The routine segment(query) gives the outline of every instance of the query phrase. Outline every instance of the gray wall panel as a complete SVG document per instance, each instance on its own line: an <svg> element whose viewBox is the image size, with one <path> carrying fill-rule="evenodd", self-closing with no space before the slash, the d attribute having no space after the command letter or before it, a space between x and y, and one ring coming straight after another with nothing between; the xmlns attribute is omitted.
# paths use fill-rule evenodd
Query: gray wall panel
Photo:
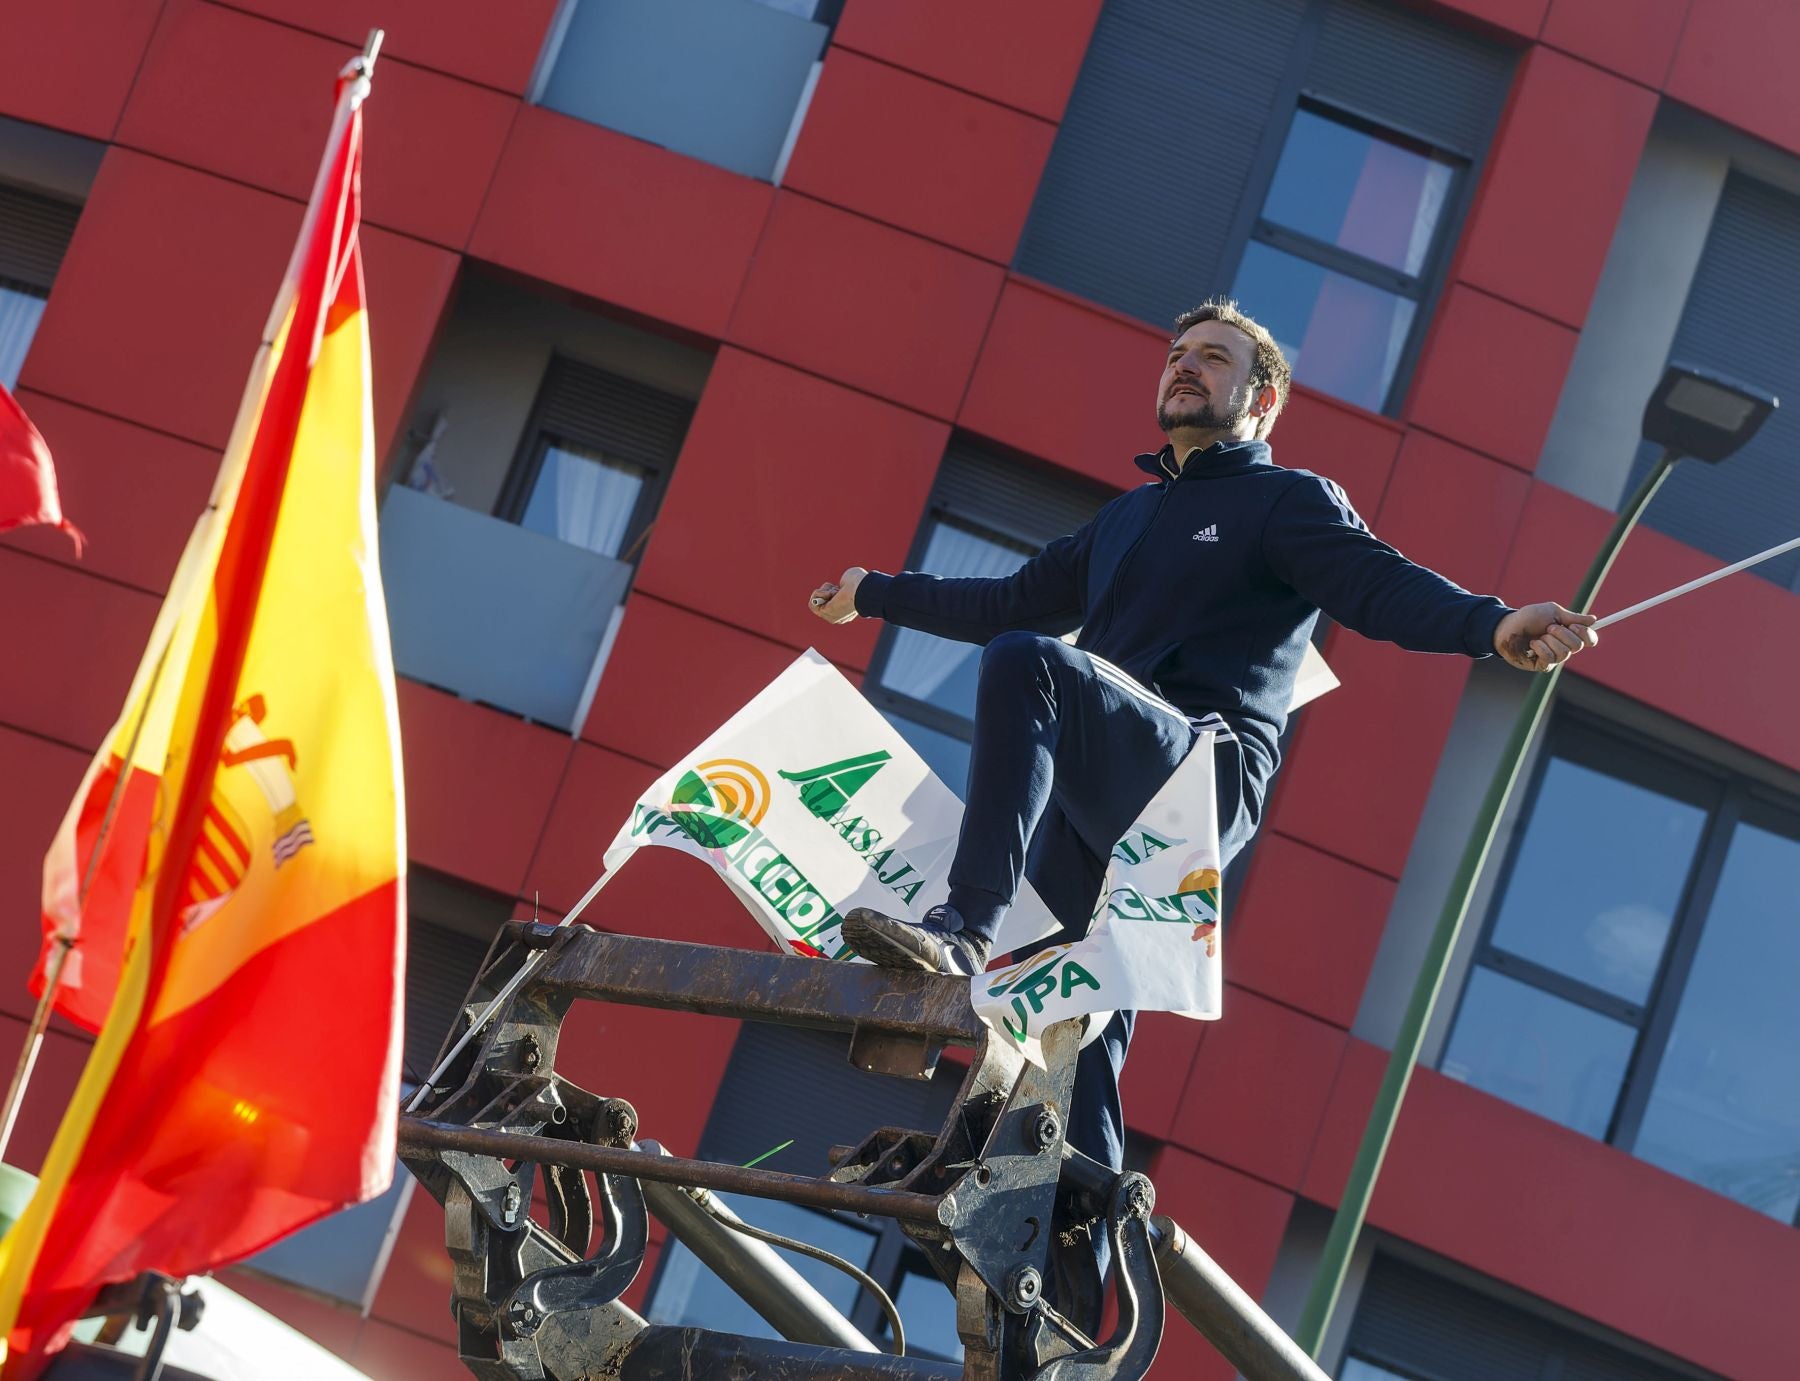
<svg viewBox="0 0 1800 1381"><path fill-rule="evenodd" d="M1717 467L1686 461L1667 480L1644 518L1645 523L1729 563L1800 534L1800 273L1800 198L1738 172L1728 176L1670 356L1773 390L1785 402L1744 449ZM1791 553L1755 569L1759 575L1791 590L1800 590L1800 553ZM1641 449L1632 472L1633 488L1655 458L1648 444Z"/></svg>

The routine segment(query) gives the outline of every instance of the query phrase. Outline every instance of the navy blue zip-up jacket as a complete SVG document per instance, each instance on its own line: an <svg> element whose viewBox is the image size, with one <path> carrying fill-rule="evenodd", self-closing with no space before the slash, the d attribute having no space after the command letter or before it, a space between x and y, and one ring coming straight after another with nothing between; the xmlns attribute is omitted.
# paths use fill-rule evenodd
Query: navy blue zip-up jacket
<svg viewBox="0 0 1800 1381"><path fill-rule="evenodd" d="M857 612L944 637L981 644L1012 628L1061 636L1079 627L1077 646L1116 664L1193 718L1217 711L1251 751L1245 762L1259 800L1280 759L1277 749L1300 664L1320 610L1356 632L1418 651L1490 656L1496 627L1509 608L1495 598L1472 594L1375 538L1335 483L1312 472L1275 466L1266 442L1224 441L1191 456L1177 473L1170 449L1135 461L1157 481L1122 493L1076 532L1051 543L1010 577L991 579L869 573L856 590Z"/></svg>

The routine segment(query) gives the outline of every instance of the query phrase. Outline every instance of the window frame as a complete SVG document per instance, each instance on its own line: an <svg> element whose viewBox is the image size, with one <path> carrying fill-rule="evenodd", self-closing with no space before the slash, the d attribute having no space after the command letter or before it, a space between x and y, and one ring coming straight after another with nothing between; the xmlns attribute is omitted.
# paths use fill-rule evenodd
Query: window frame
<svg viewBox="0 0 1800 1381"><path fill-rule="evenodd" d="M492 508L491 515L516 525L521 525L550 448L562 445L612 459L644 472L645 477L615 559L635 570L663 502L677 456L660 461L620 456L601 437L551 427L548 423L560 370L568 366L595 369L621 379L629 377L602 366L589 365L571 355L552 351L517 448ZM690 426L693 405L688 402Z"/></svg>
<svg viewBox="0 0 1800 1381"><path fill-rule="evenodd" d="M1228 249L1220 266L1219 282L1235 284L1251 243L1258 243L1405 299L1417 304L1406 340L1377 414L1392 417L1402 411L1431 322L1446 285L1448 268L1486 158L1373 116L1302 85L1298 76L1311 54L1311 38L1324 24L1324 5L1314 5L1301 25L1312 32L1303 49L1297 44L1291 85L1284 85L1280 101L1288 107L1285 121L1271 122L1246 183ZM1297 115L1303 110L1385 142L1405 144L1452 161L1451 186L1433 234L1431 247L1416 277L1265 218L1264 209ZM1361 407L1356 402L1326 394L1346 406Z"/></svg>
<svg viewBox="0 0 1800 1381"><path fill-rule="evenodd" d="M1716 897L1733 837L1742 822L1776 821L1762 827L1800 839L1800 800L1718 763L1580 707L1560 704L1544 737L1478 933L1436 1064L1440 1068L1453 1040L1466 992L1477 971L1484 968L1632 1027L1636 1034L1602 1142L1633 1156L1644 1119ZM1559 757L1705 809L1707 813L1650 987L1641 1006L1508 951L1494 943L1494 933L1553 759ZM1800 1228L1799 1207L1789 1224Z"/></svg>

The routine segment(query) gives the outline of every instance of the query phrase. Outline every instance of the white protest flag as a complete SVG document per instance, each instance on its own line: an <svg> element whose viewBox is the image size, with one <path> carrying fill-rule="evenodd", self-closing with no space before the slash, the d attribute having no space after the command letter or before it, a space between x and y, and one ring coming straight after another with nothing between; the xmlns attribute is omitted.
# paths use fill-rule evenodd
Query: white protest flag
<svg viewBox="0 0 1800 1381"><path fill-rule="evenodd" d="M709 862L784 952L827 958L843 956L842 917L858 905L915 922L948 897L948 873L962 818L962 804L864 697L823 657L810 650L644 793L606 851L604 865L608 878L641 846L673 847ZM1031 944L1056 928L1046 907L1027 883L1003 923L998 942L1002 951Z"/></svg>
<svg viewBox="0 0 1800 1381"><path fill-rule="evenodd" d="M1222 1014L1221 889L1212 732L1201 733L1189 753L1114 848L1086 938L1042 950L1024 962L973 978L971 1001L978 1015L995 1031L1019 1046L1026 1058L1042 1066L1041 1035L1052 1023L1072 1017L1123 1010L1163 1010L1198 1019L1216 1019ZM1095 1036L1106 1018L1096 1015L1087 1036Z"/></svg>

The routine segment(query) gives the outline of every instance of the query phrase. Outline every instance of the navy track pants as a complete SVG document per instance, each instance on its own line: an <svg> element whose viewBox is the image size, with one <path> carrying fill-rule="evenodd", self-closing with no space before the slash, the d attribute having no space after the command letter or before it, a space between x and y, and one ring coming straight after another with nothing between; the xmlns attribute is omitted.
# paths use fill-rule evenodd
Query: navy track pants
<svg viewBox="0 0 1800 1381"><path fill-rule="evenodd" d="M991 941L1001 915L1027 877L1062 927L1042 944L1077 940L1086 935L1112 848L1190 750L1203 727L1106 661L1047 636L1010 631L987 643L981 658L965 816L950 874L950 899L971 929ZM1079 1057L1068 1132L1071 1145L1116 1170L1123 1166L1124 1124L1119 1084L1136 1014L1120 1011ZM1260 799L1250 786L1238 740L1220 736L1215 749L1222 868L1253 834L1260 815ZM1073 1279L1055 1291L1071 1308L1080 1296L1096 1298L1110 1251L1103 1234L1097 1234L1093 1261L1100 1274L1085 1282Z"/></svg>

